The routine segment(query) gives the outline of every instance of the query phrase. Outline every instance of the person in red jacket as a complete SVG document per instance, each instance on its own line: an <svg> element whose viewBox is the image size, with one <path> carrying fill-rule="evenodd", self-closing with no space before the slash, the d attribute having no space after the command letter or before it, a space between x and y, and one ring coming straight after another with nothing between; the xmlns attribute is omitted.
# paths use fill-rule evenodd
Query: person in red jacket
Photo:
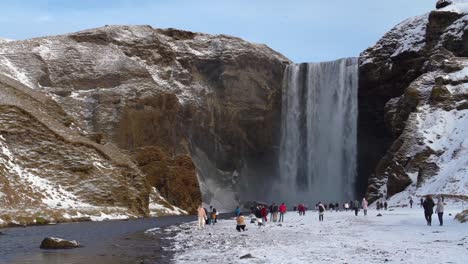
<svg viewBox="0 0 468 264"><path fill-rule="evenodd" d="M284 222L284 214L286 213L287 209L286 205L283 203L282 203L279 208L280 216L279 222Z"/></svg>
<svg viewBox="0 0 468 264"><path fill-rule="evenodd" d="M263 206L261 210L261 214L262 218L263 219L265 223L269 220L267 220L268 211L266 207L267 206Z"/></svg>

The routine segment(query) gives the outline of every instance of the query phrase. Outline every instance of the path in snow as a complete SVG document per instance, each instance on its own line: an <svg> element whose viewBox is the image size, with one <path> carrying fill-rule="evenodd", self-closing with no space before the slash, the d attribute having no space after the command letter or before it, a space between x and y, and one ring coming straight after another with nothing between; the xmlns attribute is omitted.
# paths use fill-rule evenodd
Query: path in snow
<svg viewBox="0 0 468 264"><path fill-rule="evenodd" d="M318 222L318 212L307 212L306 216L300 217L296 212L288 212L285 217L285 221L281 226L273 223L261 228L248 223L246 232L238 233L235 229L235 220L222 220L215 226L210 226L202 230L195 229L195 223L190 223L172 228L179 231L175 238L175 243L171 250L178 251L175 257L177 263L254 263L417 263L465 263L468 258L468 224L461 224L453 220L455 213L462 210L446 209L444 226L439 228L437 216L433 214L433 227L426 226L422 209L418 208L409 209L395 208L394 211L382 211L370 210L367 216L363 216L362 210L357 218L353 212L326 212L324 222ZM248 260L239 257L249 253L256 257ZM383 217L376 217L377 213L382 213Z"/></svg>

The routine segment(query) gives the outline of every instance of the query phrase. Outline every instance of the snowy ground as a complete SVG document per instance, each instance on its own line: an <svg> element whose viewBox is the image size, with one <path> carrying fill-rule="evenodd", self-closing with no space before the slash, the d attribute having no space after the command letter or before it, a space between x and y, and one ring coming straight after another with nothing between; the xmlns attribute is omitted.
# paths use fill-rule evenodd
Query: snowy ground
<svg viewBox="0 0 468 264"><path fill-rule="evenodd" d="M357 218L353 212L326 212L324 222L318 222L318 212L308 212L303 218L294 212L288 212L282 225L273 223L261 228L247 222L247 232L239 233L235 230L235 220L222 220L215 226L210 226L198 231L193 222L172 228L179 233L175 237L175 243L170 250L176 250L175 263L336 263L467 263L468 257L468 224L461 224L453 220L455 213L460 212L462 207L448 204L446 208L444 227L438 226L437 216L433 214L433 226L426 226L422 209L418 208L394 208L394 211L383 211L369 210L368 216L363 216L362 210ZM240 257L249 253L255 258L240 259ZM153 232L164 232L156 228ZM383 217L376 217L379 212Z"/></svg>

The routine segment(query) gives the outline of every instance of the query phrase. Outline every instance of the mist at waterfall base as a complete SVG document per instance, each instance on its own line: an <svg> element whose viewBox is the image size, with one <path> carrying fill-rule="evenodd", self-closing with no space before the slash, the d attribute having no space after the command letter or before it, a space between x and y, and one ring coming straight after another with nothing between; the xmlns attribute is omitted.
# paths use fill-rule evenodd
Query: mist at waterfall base
<svg viewBox="0 0 468 264"><path fill-rule="evenodd" d="M281 136L278 163L279 176L273 184L268 200L279 202L285 202L290 205L301 203L311 205L321 201L341 203L355 198L356 163L357 155L357 114L358 62L357 58L347 58L329 62L293 64L286 67L283 85L281 123Z"/></svg>

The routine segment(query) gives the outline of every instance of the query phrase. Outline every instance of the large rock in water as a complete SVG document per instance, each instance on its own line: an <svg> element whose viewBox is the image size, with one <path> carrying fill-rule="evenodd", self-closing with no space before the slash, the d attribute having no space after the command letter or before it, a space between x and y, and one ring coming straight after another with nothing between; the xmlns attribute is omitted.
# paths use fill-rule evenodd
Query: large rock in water
<svg viewBox="0 0 468 264"><path fill-rule="evenodd" d="M81 247L81 246L77 241L73 240L66 240L58 238L52 237L46 237L41 243L40 248L43 249L71 249Z"/></svg>
<svg viewBox="0 0 468 264"><path fill-rule="evenodd" d="M149 26L108 26L84 31L66 35L0 43L0 72L19 81L35 92L45 95L49 103L44 105L57 108L56 120L61 120L63 126L98 146L116 145L123 150L127 150L153 187L164 188L167 201L191 211L194 204L200 204L199 188L203 190L203 200L219 209L232 207L239 198L250 198L261 192L262 183L266 177L273 177L275 154L275 138L279 130L280 96L283 71L289 60L264 45L252 44L238 38L222 35L209 35L171 29L154 29ZM84 160L69 165L77 174L88 173L98 166L96 162L83 164ZM140 156L149 150L158 152L159 158L147 159ZM189 192L197 195L178 195L185 186ZM238 193L246 186L257 193ZM183 167L180 174L170 164ZM197 176L201 184L200 188L194 181ZM135 176L126 181L131 185ZM190 173L190 162L195 164ZM172 182L178 182L177 186L170 186ZM102 169L110 167L102 163ZM159 173L164 166L165 173Z"/></svg>
<svg viewBox="0 0 468 264"><path fill-rule="evenodd" d="M465 29L467 22L463 9L454 5L453 11L442 9L422 16L411 18L399 24L374 45L361 54L359 72L360 76L359 105L359 135L358 139L360 167L360 174L369 177L368 194L372 201L382 196L389 197L404 191L398 198L407 200L409 195L440 194L458 195L466 198L468 191L466 180L465 164L468 162L466 146L468 114L464 105L468 92L465 88L468 82L467 33Z"/></svg>

